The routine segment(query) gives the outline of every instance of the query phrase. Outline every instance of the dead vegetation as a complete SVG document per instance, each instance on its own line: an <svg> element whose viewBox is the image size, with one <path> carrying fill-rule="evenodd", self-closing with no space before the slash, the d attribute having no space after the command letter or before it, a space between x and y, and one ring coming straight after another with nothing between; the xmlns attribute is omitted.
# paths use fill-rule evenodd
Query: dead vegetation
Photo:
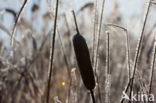
<svg viewBox="0 0 156 103"><path fill-rule="evenodd" d="M30 4L27 0L23 0L19 6L19 10L17 11L13 8L9 8L9 5L0 10L0 17L8 18L8 15L14 21L9 28L9 18L6 23L5 19L1 19L0 28L0 33L6 37L0 39L0 103L55 103L92 103L90 94L84 85L82 81L90 72L85 71L86 74L82 74L83 70L79 70L79 65L77 65L72 39L76 33L74 20L71 11L61 12L65 1L58 1L58 16L54 10L50 0L46 1L47 9L43 9L40 4L42 0L32 4L30 11L30 17L24 15ZM96 103L124 103L133 102L126 100L120 100L124 90L130 97L130 93L135 92L135 93L140 92L146 94L153 93L156 97L155 60L156 49L155 41L155 22L153 18L154 24L150 25L152 13L155 6L155 1L150 0L148 7L144 10L145 16L138 18L144 21L140 23L141 27L139 36L135 36L135 28L130 29L129 24L134 27L135 19L131 18L131 22L126 26L124 25L123 14L122 15L119 8L122 4L116 3L111 12L107 17L104 12L106 11L105 7L106 5L105 0L100 4L98 0L94 2L89 2L81 6L76 12L77 21L79 25L79 32L86 40L88 46L90 58L91 61L85 61L93 64L89 66L93 68L96 83L94 88L95 100ZM139 101L139 103L146 103L149 101ZM10 43L15 43L11 47ZM138 39L140 39L138 44Z"/></svg>

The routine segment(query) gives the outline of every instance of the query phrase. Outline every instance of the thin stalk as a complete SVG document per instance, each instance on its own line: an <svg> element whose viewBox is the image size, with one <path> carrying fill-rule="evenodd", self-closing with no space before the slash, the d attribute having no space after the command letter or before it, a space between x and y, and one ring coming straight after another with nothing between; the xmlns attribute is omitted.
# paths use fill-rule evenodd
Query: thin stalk
<svg viewBox="0 0 156 103"><path fill-rule="evenodd" d="M107 73L109 76L110 72L110 67L109 69L110 63L110 47L109 49L110 45L109 47L110 42L109 39L110 41L109 36L110 35L109 32L106 32L107 36L106 34L107 39L106 42L107 40L106 45L107 49L106 62Z"/></svg>
<svg viewBox="0 0 156 103"><path fill-rule="evenodd" d="M91 95L93 103L96 103L93 90L90 90Z"/></svg>
<svg viewBox="0 0 156 103"><path fill-rule="evenodd" d="M110 94L110 74L111 76L110 69L110 34L107 30L106 33L106 40L107 38L106 43L106 48L107 46L106 50L107 50L106 54L107 52L106 57L106 71L107 69L106 74L106 82L105 87L106 85L105 89L106 87L106 97L105 101L106 103L110 103L110 97L111 99Z"/></svg>
<svg viewBox="0 0 156 103"><path fill-rule="evenodd" d="M95 54L95 58L94 65L93 64L95 71L96 77L98 78L97 74L97 67L98 59L99 49L100 39L101 31L103 20L103 16L105 4L105 0L103 0L102 5L101 13L99 26L98 30L99 28L98 33L97 42L97 46ZM100 103L102 103L102 99L100 91L99 82L99 81L97 78L98 88L97 86L98 90L98 91Z"/></svg>
<svg viewBox="0 0 156 103"><path fill-rule="evenodd" d="M19 19L20 16L28 0L25 0L18 14L17 15L14 26L13 27L11 38L11 44L13 47L14 43L14 35L17 23L18 23Z"/></svg>
<svg viewBox="0 0 156 103"><path fill-rule="evenodd" d="M95 70L96 73L97 66L97 62L99 51L100 38L102 25L103 21L103 16L105 4L105 0L103 0L101 13L99 26L98 30L99 28L98 32L98 36L97 40L98 39L96 51L95 58L94 66Z"/></svg>
<svg viewBox="0 0 156 103"><path fill-rule="evenodd" d="M55 14L54 27L54 29L52 41L52 46L50 50L50 58L49 62L50 60L49 67L49 71L48 75L49 73L48 77L48 81L47 90L47 94L46 103L49 103L50 92L50 88L51 80L53 69L53 63L54 55L55 41L56 30L57 22L58 8L58 6L59 0L57 0L56 3L56 7L55 11L56 9Z"/></svg>
<svg viewBox="0 0 156 103"><path fill-rule="evenodd" d="M133 70L132 79L132 83L130 87L130 99L131 97L132 90L133 88L134 78L136 71L139 58L139 54L141 50L142 40L143 42L143 38L144 34L143 36L144 33L147 20L148 15L150 10L151 2L153 0L150 0L147 10L145 18L143 25L143 26L140 38L138 45L137 45L135 57Z"/></svg>
<svg viewBox="0 0 156 103"><path fill-rule="evenodd" d="M129 42L128 31L126 31L127 37L126 35L127 40L126 38L127 44L126 42L127 52L127 60L129 73L129 80L130 82L131 74L131 66L130 59L131 61L130 56L131 58L130 53L130 46Z"/></svg>
<svg viewBox="0 0 156 103"><path fill-rule="evenodd" d="M97 30L96 22L98 22L98 15L97 10L98 0L95 0L95 4L94 2L95 6L94 13L94 19L93 24L94 22L94 26L93 29L94 27L93 32L93 42L92 53L93 51L92 56L92 63L94 63L94 59L95 49L96 35L96 30L97 32L96 28Z"/></svg>
<svg viewBox="0 0 156 103"><path fill-rule="evenodd" d="M127 93L132 81L132 80L131 78L127 85L124 91L126 93ZM120 103L123 103L125 99L121 99Z"/></svg>
<svg viewBox="0 0 156 103"><path fill-rule="evenodd" d="M80 36L80 32L79 31L77 22L76 17L74 10L72 10L73 15L75 24L76 30L78 35L79 34Z"/></svg>
<svg viewBox="0 0 156 103"><path fill-rule="evenodd" d="M152 90L153 78L155 65L156 51L156 39L155 37L154 45L153 56L153 60L151 69L151 73L149 87L149 92L148 90L149 94L150 94ZM152 1L152 4L156 5L156 2ZM155 25L154 26L155 28Z"/></svg>
<svg viewBox="0 0 156 103"><path fill-rule="evenodd" d="M155 64L156 52L156 39L154 42L153 56L153 60L151 70L150 80L149 87L149 94L150 94L152 89L153 79L154 75L153 77L154 73Z"/></svg>

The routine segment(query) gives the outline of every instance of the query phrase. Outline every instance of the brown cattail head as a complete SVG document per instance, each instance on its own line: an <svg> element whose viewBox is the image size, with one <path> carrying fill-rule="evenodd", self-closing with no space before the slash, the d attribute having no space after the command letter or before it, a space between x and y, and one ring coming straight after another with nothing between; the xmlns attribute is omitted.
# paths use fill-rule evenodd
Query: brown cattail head
<svg viewBox="0 0 156 103"><path fill-rule="evenodd" d="M80 73L84 84L87 89L89 90L93 90L95 86L95 80L93 70L91 63L89 51L85 40L83 37L83 35L82 37L79 33L77 34L73 37L73 43L76 57L79 69L80 69Z"/></svg>

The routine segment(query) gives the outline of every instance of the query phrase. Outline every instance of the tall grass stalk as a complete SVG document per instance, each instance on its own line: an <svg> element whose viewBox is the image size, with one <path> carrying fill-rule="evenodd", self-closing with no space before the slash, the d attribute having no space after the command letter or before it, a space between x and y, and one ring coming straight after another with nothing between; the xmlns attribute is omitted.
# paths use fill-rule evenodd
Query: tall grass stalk
<svg viewBox="0 0 156 103"><path fill-rule="evenodd" d="M94 63L94 58L95 50L96 36L97 31L98 17L98 11L97 10L98 0L95 0L94 5L94 20L93 23L94 23L93 27L94 25L93 30L93 40L92 53L93 51L92 56L92 63Z"/></svg>
<svg viewBox="0 0 156 103"><path fill-rule="evenodd" d="M143 24L143 28L142 29L140 38L138 43L137 46L135 55L134 64L132 76L132 78L131 76L132 80L130 88L130 97L131 99L131 95L133 87L134 82L134 78L136 71L139 58L140 50L141 52L141 47L143 39L145 28L148 16L150 10L151 2L153 0L150 0L149 3L145 17L144 23ZM128 102L131 103L131 101Z"/></svg>
<svg viewBox="0 0 156 103"><path fill-rule="evenodd" d="M56 0L56 4L55 15L54 26L54 30L52 40L52 44L50 50L50 55L49 66L48 79L47 91L46 102L47 103L49 103L50 92L51 88L50 90L51 85L49 84L51 84L51 80L53 69L53 63L54 55L55 41L56 30L57 22L58 8L58 6L59 0Z"/></svg>
<svg viewBox="0 0 156 103"><path fill-rule="evenodd" d="M98 92L100 103L102 103L102 99L101 95L100 90L99 82L97 74L97 65L98 61L99 49L100 39L101 35L100 37L101 33L101 30L103 22L103 17L105 5L105 0L102 1L102 6L100 18L98 29L97 43L96 47L98 47L94 50L96 50L95 55L95 59L93 67L94 67L95 73L96 74L95 77L96 75L98 86L97 84Z"/></svg>
<svg viewBox="0 0 156 103"><path fill-rule="evenodd" d="M97 63L99 51L99 46L100 40L101 30L103 22L103 16L105 4L105 0L103 0L101 12L100 20L98 28L98 33L97 42L97 46L96 50L95 59L94 65L95 71L96 72L97 67Z"/></svg>
<svg viewBox="0 0 156 103"><path fill-rule="evenodd" d="M96 103L93 90L90 90L93 103Z"/></svg>

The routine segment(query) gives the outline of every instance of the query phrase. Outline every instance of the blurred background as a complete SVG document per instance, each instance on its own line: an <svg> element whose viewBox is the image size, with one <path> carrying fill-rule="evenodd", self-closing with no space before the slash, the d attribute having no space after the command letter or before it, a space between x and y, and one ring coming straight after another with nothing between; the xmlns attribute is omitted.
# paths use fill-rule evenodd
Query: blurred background
<svg viewBox="0 0 156 103"><path fill-rule="evenodd" d="M91 59L93 58L93 53L95 48L93 48L93 33L95 29L96 39L98 34L98 28L94 29L94 26L98 27L99 23L102 23L99 49L97 73L97 77L99 80L95 89L95 94L97 103L100 103L100 99L104 103L105 99L106 61L106 36L105 31L110 31L110 56L111 82L110 93L111 103L119 103L123 92L128 81L128 74L126 54L126 40L125 31L118 28L104 26L107 24L114 24L119 25L127 29L130 45L130 54L131 68L133 65L134 57L138 40L140 36L143 25L144 18L148 7L149 0L106 0L104 8L103 21L101 22L100 20L102 4L102 0L97 0L97 9L95 4L96 0L59 0L58 21L55 49L53 73L51 84L51 90L50 103L92 103L90 96L90 94L84 86L82 82L73 50L72 39L73 35L76 33L73 16L71 11L73 10L76 12L76 16L80 32L85 38L90 51ZM48 76L49 56L50 53L51 37L53 33L53 28L55 12L54 11L56 0L28 0L28 1L20 16L19 22L17 24L15 34L15 39L14 56L12 56L11 35L12 30L15 23L16 17L19 12L24 0L0 0L0 103L44 103L46 96L46 88ZM150 11L145 29L143 42L142 46L135 80L134 91L141 91L146 92L148 89L149 79L151 70L152 58L156 22L156 16L155 12L156 6L153 4L150 9ZM156 95L156 91L154 88L156 85L156 80L154 77L152 88L152 93ZM95 17L95 8L98 14ZM99 87L100 89L100 96L99 93ZM72 78L68 77L72 76Z"/></svg>

